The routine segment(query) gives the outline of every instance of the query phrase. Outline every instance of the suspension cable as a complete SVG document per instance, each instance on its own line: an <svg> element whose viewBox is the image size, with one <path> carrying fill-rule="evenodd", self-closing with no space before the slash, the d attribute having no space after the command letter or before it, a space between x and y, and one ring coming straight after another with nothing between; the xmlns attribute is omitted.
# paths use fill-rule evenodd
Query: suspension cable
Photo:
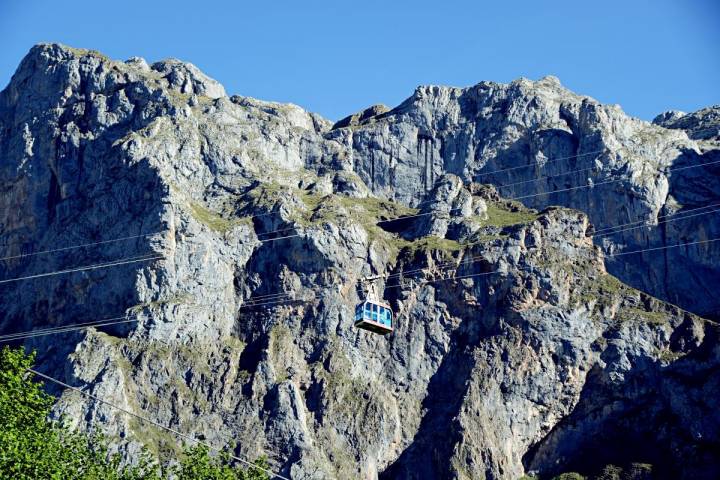
<svg viewBox="0 0 720 480"><path fill-rule="evenodd" d="M229 457L248 466L248 467L262 471L268 474L273 478L279 478L283 480L290 480L290 479L270 470L259 466L243 458L236 455L225 448L218 448L205 441L199 440L192 436L183 433L175 429L168 427L146 417L133 412L85 391L77 387L72 386L62 381L28 367L27 371L44 379L54 383L64 388L72 390L82 395L95 401L99 402L148 424L169 432L183 439L205 447L212 451L219 453L225 452Z"/></svg>
<svg viewBox="0 0 720 480"><path fill-rule="evenodd" d="M24 280L40 278L69 273L107 268L117 266L154 260L164 259L164 256L154 253L136 257L131 257L114 261L86 266L36 274L13 278L0 280L0 284L4 284Z"/></svg>

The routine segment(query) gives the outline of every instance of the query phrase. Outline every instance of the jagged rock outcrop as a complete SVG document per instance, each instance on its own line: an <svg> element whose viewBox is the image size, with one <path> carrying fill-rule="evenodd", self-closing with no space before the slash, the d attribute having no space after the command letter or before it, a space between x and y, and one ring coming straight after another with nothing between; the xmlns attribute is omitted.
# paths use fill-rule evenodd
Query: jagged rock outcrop
<svg viewBox="0 0 720 480"><path fill-rule="evenodd" d="M618 106L603 105L590 98L577 95L562 87L555 77L547 77L537 82L521 79L504 85L485 81L471 88L419 87L409 99L396 108L343 131L345 142L352 145L351 167L377 194L403 202L420 203L444 173L454 173L467 182L493 183L505 197L514 198L533 208L561 205L585 211L597 229L610 229L598 241L610 253L720 239L720 221L714 207L720 204L720 148L717 143L716 107L675 119L670 130L627 117ZM717 318L720 302L707 288L720 282L720 242L711 242L686 250L669 249L659 253L612 257L607 268L625 282L700 314ZM611 226L630 225L636 228L615 233Z"/></svg>
<svg viewBox="0 0 720 480"><path fill-rule="evenodd" d="M646 172L714 158L715 146L689 139L686 133L629 119L619 110L570 93L554 78L503 85L485 82L468 89L423 87L395 110L365 112L336 126L297 107L224 94L222 87L190 65L173 60L148 65L144 60L113 61L95 52L41 44L31 50L0 97L0 244L4 253L0 278L7 279L125 259L124 265L1 284L0 331L9 332L126 315L138 322L34 339L26 345L38 349L39 368L122 407L218 445L236 442L239 455L268 455L272 467L293 478L458 478L514 479L532 471L546 477L572 468L591 473L610 463L649 463L656 478L715 478L720 473L717 401L720 385L717 325L621 283L605 267L658 296L683 300L696 288L697 311L706 311L718 299L698 294L697 285L718 274L717 245L683 250L684 266L667 252L663 266L656 255L611 263L591 237L599 228L675 212L715 197L716 181L709 166L678 175ZM83 429L100 429L117 438L116 446L130 461L144 443L164 459L177 452L177 439L72 392L60 392L57 409ZM396 313L396 330L390 337L377 336L352 328L360 278L379 274L378 285ZM615 235L602 244L611 252L712 237L716 223L698 219L664 224L662 241L655 238L653 228ZM597 185L578 194L529 195L582 182L590 175ZM62 251L69 246L120 238L126 239ZM571 177L541 178L587 167ZM618 173L623 181L601 184Z"/></svg>
<svg viewBox="0 0 720 480"><path fill-rule="evenodd" d="M698 140L720 140L720 105L716 105L688 114L683 112L669 111L657 116L652 123L671 129L681 129L687 132L689 137Z"/></svg>
<svg viewBox="0 0 720 480"><path fill-rule="evenodd" d="M357 126L369 120L373 120L390 110L387 106L379 104L380 105L374 105L358 113L346 117L340 120L333 125L333 128L342 128L352 126Z"/></svg>

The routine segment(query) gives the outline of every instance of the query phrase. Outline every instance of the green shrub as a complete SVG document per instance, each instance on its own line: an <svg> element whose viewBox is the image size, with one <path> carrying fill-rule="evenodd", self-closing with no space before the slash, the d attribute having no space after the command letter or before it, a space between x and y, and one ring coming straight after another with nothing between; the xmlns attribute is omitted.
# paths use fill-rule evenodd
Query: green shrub
<svg viewBox="0 0 720 480"><path fill-rule="evenodd" d="M578 473L574 472L566 472L552 478L554 479L551 480L584 480L587 478L582 475Z"/></svg>
<svg viewBox="0 0 720 480"><path fill-rule="evenodd" d="M179 464L165 472L145 449L133 466L122 466L119 454L109 454L107 440L100 435L87 435L71 430L60 421L50 420L49 415L55 398L43 391L41 384L33 381L33 375L27 370L32 367L35 355L26 355L22 348L12 349L6 346L0 352L0 479L27 480L45 479L52 480L160 480L171 475L180 480L265 480L269 477L262 471L252 467L246 469L233 465L231 457L227 453L217 456L211 456L207 447L199 446L186 449ZM266 462L263 458L257 465L265 469Z"/></svg>

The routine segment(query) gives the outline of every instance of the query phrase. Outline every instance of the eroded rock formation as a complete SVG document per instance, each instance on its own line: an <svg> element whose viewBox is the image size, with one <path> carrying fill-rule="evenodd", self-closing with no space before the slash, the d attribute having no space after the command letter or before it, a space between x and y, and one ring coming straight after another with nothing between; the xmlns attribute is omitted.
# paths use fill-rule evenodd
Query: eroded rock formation
<svg viewBox="0 0 720 480"><path fill-rule="evenodd" d="M137 322L28 340L39 352L39 368L118 405L219 445L237 442L237 452L250 458L268 454L272 467L293 478L401 478L516 479L531 471L547 477L566 470L595 471L608 464L651 464L655 478L715 478L720 474L717 400L720 389L718 327L698 316L716 316L720 243L707 243L616 257L606 255L719 238L720 222L711 214L666 220L718 200L718 136L695 132L715 120L710 113L663 115L654 125L627 117L621 110L569 92L551 77L534 82L522 79L506 85L484 82L470 88L422 87L396 109L373 107L334 125L297 107L225 94L223 87L191 65L173 60L148 65L144 60L113 61L96 52L42 44L31 50L0 97L0 241L3 253L0 278L8 279L119 260L135 263L1 284L0 329L5 333L114 317L137 318ZM71 392L60 392L57 408L81 428L108 432L130 461L144 443L164 459L177 451L178 439ZM380 289L397 314L396 331L386 338L352 328L360 278L380 274ZM640 221L655 224L600 237L599 230ZM69 250L64 247L120 238L126 239Z"/></svg>

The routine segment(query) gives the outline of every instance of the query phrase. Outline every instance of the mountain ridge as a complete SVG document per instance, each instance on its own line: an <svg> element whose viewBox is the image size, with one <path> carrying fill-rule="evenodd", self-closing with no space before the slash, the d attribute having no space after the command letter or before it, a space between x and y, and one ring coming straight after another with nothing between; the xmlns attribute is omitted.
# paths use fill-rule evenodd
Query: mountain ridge
<svg viewBox="0 0 720 480"><path fill-rule="evenodd" d="M670 245L713 239L720 225L703 217L651 225L648 232L620 233L594 244L593 231L639 220L650 221L703 205L718 194L716 159L715 137L692 140L686 133L627 118L621 110L569 92L553 79L479 84L464 89L420 87L402 105L387 111L373 110L339 126L295 106L226 95L221 85L183 62L110 61L100 54L47 44L32 49L0 97L0 239L8 256L140 234L147 237L46 256L25 257L1 263L2 279L150 253L164 257L152 263L50 278L42 288L20 283L5 286L0 311L2 333L132 312L140 323L27 341L39 351L39 368L125 408L220 444L238 440L237 452L252 458L267 454L273 466L293 478L517 478L530 471L547 477L580 466L589 474L608 463L653 463L656 477L711 478L719 471L712 453L718 444L718 416L711 413L719 389L717 327L652 295L703 313L713 311L717 300L697 287L718 278L717 249L710 244L674 254ZM130 460L145 443L161 456L172 456L175 440L158 430L138 425L109 408L64 391L56 408L87 430L99 428L119 438L116 447ZM362 294L357 281L368 275L388 276L378 283L398 316L395 334L382 339L352 328L353 309ZM658 246L665 256L618 262L605 255ZM583 196L541 192L579 186ZM696 124L712 123L712 114L702 114ZM590 188L587 172L601 176ZM638 271L661 277L643 280ZM275 304L253 298L281 298ZM571 179L554 180L579 169Z"/></svg>

